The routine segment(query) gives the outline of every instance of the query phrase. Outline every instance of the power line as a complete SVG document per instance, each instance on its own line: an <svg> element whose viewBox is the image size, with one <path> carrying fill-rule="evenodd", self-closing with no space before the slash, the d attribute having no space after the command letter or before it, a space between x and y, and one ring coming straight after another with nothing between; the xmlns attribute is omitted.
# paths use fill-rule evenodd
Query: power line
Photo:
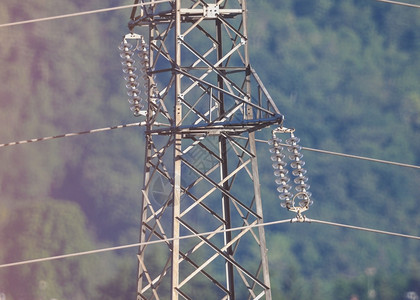
<svg viewBox="0 0 420 300"><path fill-rule="evenodd" d="M46 137L31 139L14 142L12 142L0 144L0 148L9 146L13 146L22 144L26 144L35 142L39 142L54 139L63 138L81 135L94 133L107 131L111 130L124 128L145 125L145 122L136 122L138 123L133 123L114 126L102 128L95 129L79 132L72 133L68 133L60 135Z"/></svg>
<svg viewBox="0 0 420 300"><path fill-rule="evenodd" d="M166 2L170 2L172 0L157 0L159 1L148 2L129 5L120 6L108 8L94 10L75 13L61 15L49 17L34 19L22 21L14 22L10 23L0 24L0 28L26 24L53 20L66 18L79 16L99 13L112 11L135 7L140 6L144 6L153 4L157 4Z"/></svg>
<svg viewBox="0 0 420 300"><path fill-rule="evenodd" d="M145 122L136 122L138 123L133 123L114 126L83 131L82 132L68 133L60 135L38 138L19 141L0 144L0 148L5 147L44 141L54 139L63 138L81 135L87 134L107 131L111 130L124 128L137 126L141 126L145 125ZM371 158L367 157L360 156L324 150L313 148L306 147L302 147L303 150L311 151L326 154L338 156L363 160L375 162L409 168L420 169L420 166L402 163ZM256 142L267 143L267 141L259 139L256 139ZM242 137L236 136L237 139ZM282 144L283 146L287 146L286 144ZM161 124L154 124L157 125L163 125Z"/></svg>
<svg viewBox="0 0 420 300"><path fill-rule="evenodd" d="M392 4L404 6L418 8L420 8L420 5L413 4L402 2L397 1L383 0L377 0L375 1L382 2Z"/></svg>
<svg viewBox="0 0 420 300"><path fill-rule="evenodd" d="M140 243L129 244L118 246L98 249L55 256L22 261L4 264L0 264L0 269L5 268L22 265L37 263L68 258L100 253L126 249L131 248L167 242L204 236L216 233L222 233L254 228L258 227L262 227L288 223L292 223L299 222L299 220L295 218L291 219L287 219L269 222L238 227L217 231L213 231L196 234L185 235L178 238L168 238L151 241ZM411 239L420 240L420 236L409 235L363 227L344 224L326 221L311 219L304 217L304 223L316 223L338 227L362 231L393 236Z"/></svg>
<svg viewBox="0 0 420 300"><path fill-rule="evenodd" d="M386 231L362 227L337 223L325 221L312 219L305 219L310 223L316 223L346 228L375 233L394 236L412 239L419 240L420 240L420 237L418 236L409 235L397 233Z"/></svg>
<svg viewBox="0 0 420 300"><path fill-rule="evenodd" d="M108 8L94 10L75 13L61 15L49 17L34 19L22 21L0 24L0 28L5 27L9 27L13 26L39 22L54 20L66 18L79 16L99 13L112 11L136 7L162 3L166 2L170 2L172 0L156 0L158 1L150 2L140 3L129 5L120 6ZM413 4L402 2L386 0L375 0L381 2L392 4L405 6L409 7L420 8L420 5Z"/></svg>
<svg viewBox="0 0 420 300"><path fill-rule="evenodd" d="M112 11L141 6L144 6L153 4L157 4L166 2L170 2L172 0L160 0L152 2L140 3L129 5L120 6L108 8L94 10L75 13L61 15L49 17L34 19L22 21L0 24L0 28L26 24L40 22L60 19L79 16L99 13ZM386 0L375 0L381 2L392 4L405 6L417 8L420 8L420 5L413 4L402 2Z"/></svg>
<svg viewBox="0 0 420 300"><path fill-rule="evenodd" d="M278 224L287 223L291 221L290 219L282 220L264 223L250 225L220 230L221 231L212 231L201 233L182 236L178 238L168 238L145 242L141 243L137 243L105 248L93 250L61 255L42 258L22 261L12 263L2 264L0 265L0 269L3 268L22 265L43 262L85 255L107 252L112 251L121 250L130 248L155 244L177 240L180 240L204 236L216 233L222 233L235 231L255 228L258 227L269 226Z"/></svg>
<svg viewBox="0 0 420 300"><path fill-rule="evenodd" d="M367 157L348 154L336 152L325 150L313 148L305 147L302 146L303 151L304 150L316 152L326 154L338 156L349 158L357 159L386 164L409 168L420 169L420 166L416 165L390 161L372 158ZM259 139L256 139L256 142L267 143L267 141ZM283 146L287 146L287 144L280 144Z"/></svg>
<svg viewBox="0 0 420 300"><path fill-rule="evenodd" d="M396 162L378 159L360 156L348 154L341 153L330 151L312 148L306 147L302 147L303 150L306 150L320 153L333 155L350 158L375 162L386 164L417 169L420 169L420 166L403 163Z"/></svg>

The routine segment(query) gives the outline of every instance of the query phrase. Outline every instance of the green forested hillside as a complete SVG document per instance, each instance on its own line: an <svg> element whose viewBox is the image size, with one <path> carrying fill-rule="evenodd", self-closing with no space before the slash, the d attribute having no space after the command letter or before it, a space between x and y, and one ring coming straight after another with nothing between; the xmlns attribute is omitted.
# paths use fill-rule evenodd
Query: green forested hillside
<svg viewBox="0 0 420 300"><path fill-rule="evenodd" d="M303 146L420 165L420 9L363 0L280 0L248 0L251 62L286 118L286 126L295 127ZM143 150L142 129L129 128L121 130L17 146L0 148L0 264L109 246L137 242ZM128 109L117 47L126 28L130 10L124 10L0 29L0 143L135 122ZM376 289L376 299L403 299L406 291L416 291L420 296L420 245L418 241L313 224L286 224L266 228L274 299L350 299L351 295L358 295L359 299L368 299L368 289ZM306 216L312 218L380 229L420 236L420 170L304 151L314 202ZM104 254L50 263L0 269L0 290L10 299L30 299L46 297L60 299L129 299L135 296L136 256L134 250L118 253ZM44 0L21 2L5 0L0 7L0 23L29 19L132 3L110 0L53 2ZM268 147L261 143L259 160L266 222L293 217L278 205L270 162L265 159ZM271 132L260 132L260 138L267 138ZM365 270L375 270L370 277Z"/></svg>
<svg viewBox="0 0 420 300"><path fill-rule="evenodd" d="M419 165L420 160L419 127L419 32L419 10L362 1L312 1L310 5L305 1L283 1L279 4L269 1L255 3L250 7L254 27L259 34L251 37L254 63L286 117L287 124L296 127L305 146ZM378 299L402 299L404 289L419 290L419 280L412 277L418 265L418 243L409 241L310 225L288 229L276 236L274 247L282 248L283 239L287 239L296 262L292 267L295 278L287 290L281 285L286 298L301 299L314 297L318 299L349 299L352 293L366 298L366 269L372 267L376 269ZM307 167L310 173L312 190L316 199L309 215L315 218L418 235L419 209L417 203L419 172L414 170L306 152ZM290 279L290 265L272 273L272 278L283 284ZM264 20L258 18L257 7L264 8ZM266 186L266 199L275 186ZM286 258L279 253L278 264ZM279 218L268 210L271 219ZM267 171L266 181L270 183L270 175ZM310 290L319 286L317 294ZM293 293L304 293L307 286L306 296ZM314 281L307 285L302 283L308 281Z"/></svg>

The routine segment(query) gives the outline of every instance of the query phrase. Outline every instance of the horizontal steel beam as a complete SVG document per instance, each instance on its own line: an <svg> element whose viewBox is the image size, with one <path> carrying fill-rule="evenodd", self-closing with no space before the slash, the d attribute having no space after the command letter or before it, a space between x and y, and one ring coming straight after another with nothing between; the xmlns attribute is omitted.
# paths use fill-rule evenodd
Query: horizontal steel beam
<svg viewBox="0 0 420 300"><path fill-rule="evenodd" d="M165 128L160 128L146 131L146 134L155 134L164 135L181 134L190 135L205 134L206 136L215 135L219 135L223 133L228 134L237 134L245 132L252 132L260 129L266 127L270 126L274 124L282 124L284 117L283 115L276 115L276 116L268 118L255 119L251 120L244 120L240 122L215 122L210 124L202 125L196 125L174 126L169 127Z"/></svg>

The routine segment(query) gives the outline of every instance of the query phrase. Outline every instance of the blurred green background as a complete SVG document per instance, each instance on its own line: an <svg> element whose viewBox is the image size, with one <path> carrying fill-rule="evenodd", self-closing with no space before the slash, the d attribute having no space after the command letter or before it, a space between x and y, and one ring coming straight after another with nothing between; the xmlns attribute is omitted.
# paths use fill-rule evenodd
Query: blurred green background
<svg viewBox="0 0 420 300"><path fill-rule="evenodd" d="M420 165L420 9L363 0L248 0L251 62L286 118L286 125L295 128L303 146ZM144 140L141 128L127 128L108 132L0 148L0 264L137 242L138 235ZM127 33L129 9L45 22L0 28L0 144L9 142L136 122L128 108L118 49L122 36ZM408 291L420 292L420 241L354 231L316 224L284 224L266 228L273 299L350 299L353 294L363 299L403 299ZM380 229L420 236L420 175L419 170L303 151L315 203L306 215L312 218ZM136 290L136 249L9 268L0 269L0 291L9 299L134 299ZM3 0L0 9L0 24L133 3L110 0L30 1L23 2ZM269 147L261 143L258 148L265 220L272 221L293 217L278 204L270 161L265 159Z"/></svg>

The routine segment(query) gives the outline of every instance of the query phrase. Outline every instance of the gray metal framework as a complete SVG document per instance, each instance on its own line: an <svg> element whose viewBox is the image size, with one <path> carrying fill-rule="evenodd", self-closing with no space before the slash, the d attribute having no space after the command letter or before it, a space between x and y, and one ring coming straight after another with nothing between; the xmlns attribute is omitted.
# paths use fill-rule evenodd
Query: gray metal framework
<svg viewBox="0 0 420 300"><path fill-rule="evenodd" d="M145 32L149 47L146 84L148 94L145 137L146 146L140 234L140 242L161 241L157 243L140 246L138 257L138 282L137 299L267 299L271 299L270 279L264 228L260 226L252 228L246 226L263 223L263 215L255 140L255 131L274 124L282 124L283 118L249 62L246 0L212 0L174 0L166 3L153 4L133 9L129 26L131 32L138 27ZM187 239L178 239L191 233L197 236ZM228 230L243 226L241 230Z"/></svg>

